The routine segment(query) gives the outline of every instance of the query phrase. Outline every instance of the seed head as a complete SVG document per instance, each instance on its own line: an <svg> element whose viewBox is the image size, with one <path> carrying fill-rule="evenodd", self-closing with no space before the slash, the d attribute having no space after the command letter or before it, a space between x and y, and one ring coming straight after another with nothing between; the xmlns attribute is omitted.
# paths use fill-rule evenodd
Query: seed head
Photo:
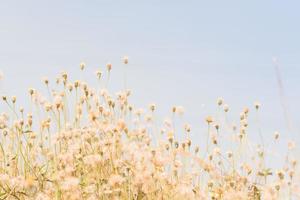
<svg viewBox="0 0 300 200"><path fill-rule="evenodd" d="M284 178L284 173L281 169L280 171L277 171L277 175L282 181Z"/></svg>
<svg viewBox="0 0 300 200"><path fill-rule="evenodd" d="M96 73L97 78L100 79L102 75L102 71L101 70L97 70Z"/></svg>
<svg viewBox="0 0 300 200"><path fill-rule="evenodd" d="M172 108L172 112L175 113L176 111L176 106L173 106Z"/></svg>
<svg viewBox="0 0 300 200"><path fill-rule="evenodd" d="M289 150L293 150L295 147L296 146L294 141L289 141L288 144L288 148Z"/></svg>
<svg viewBox="0 0 300 200"><path fill-rule="evenodd" d="M229 111L229 107L226 103L223 108L225 112L228 112Z"/></svg>
<svg viewBox="0 0 300 200"><path fill-rule="evenodd" d="M215 130L219 130L220 127L219 124L215 123L217 124L214 124L214 127L217 129Z"/></svg>
<svg viewBox="0 0 300 200"><path fill-rule="evenodd" d="M68 78L68 74L66 72L62 72L61 77L62 75L62 77L65 82Z"/></svg>
<svg viewBox="0 0 300 200"><path fill-rule="evenodd" d="M191 126L188 124L184 124L184 129L188 134L191 130Z"/></svg>
<svg viewBox="0 0 300 200"><path fill-rule="evenodd" d="M128 64L128 56L124 56L123 58L123 62L124 64Z"/></svg>
<svg viewBox="0 0 300 200"><path fill-rule="evenodd" d="M112 67L112 64L111 63L107 63L106 66L106 67L108 71L111 71Z"/></svg>
<svg viewBox="0 0 300 200"><path fill-rule="evenodd" d="M12 103L15 103L16 101L16 96L12 96L11 101L12 99Z"/></svg>
<svg viewBox="0 0 300 200"><path fill-rule="evenodd" d="M34 94L35 90L36 89L30 88L29 89L29 94L32 96Z"/></svg>
<svg viewBox="0 0 300 200"><path fill-rule="evenodd" d="M153 113L155 111L156 107L156 105L155 104L151 104L150 103L149 108Z"/></svg>
<svg viewBox="0 0 300 200"><path fill-rule="evenodd" d="M185 111L183 106L176 106L176 113L181 116L184 114L184 110Z"/></svg>
<svg viewBox="0 0 300 200"><path fill-rule="evenodd" d="M71 93L73 89L73 85L72 84L68 84L68 89Z"/></svg>
<svg viewBox="0 0 300 200"><path fill-rule="evenodd" d="M78 80L74 82L74 87L77 89L80 85L80 80L79 82Z"/></svg>
<svg viewBox="0 0 300 200"><path fill-rule="evenodd" d="M199 151L200 150L198 146L196 146L195 149L195 153L196 155Z"/></svg>
<svg viewBox="0 0 300 200"><path fill-rule="evenodd" d="M82 62L80 64L80 69L83 70L84 70L85 66L85 64L86 63Z"/></svg>
<svg viewBox="0 0 300 200"><path fill-rule="evenodd" d="M219 107L220 106L222 105L224 101L223 98L221 98L221 97L217 99L217 103Z"/></svg>
<svg viewBox="0 0 300 200"><path fill-rule="evenodd" d="M254 105L256 110L258 110L260 108L261 104L259 102L255 102Z"/></svg>
<svg viewBox="0 0 300 200"><path fill-rule="evenodd" d="M208 124L212 123L213 122L213 118L211 116L207 116L206 119L205 119Z"/></svg>
<svg viewBox="0 0 300 200"><path fill-rule="evenodd" d="M44 84L48 85L49 83L49 81L47 77L43 77L43 79L42 79L44 83Z"/></svg>
<svg viewBox="0 0 300 200"><path fill-rule="evenodd" d="M231 151L228 151L227 154L228 158L232 158L233 154Z"/></svg>
<svg viewBox="0 0 300 200"><path fill-rule="evenodd" d="M280 133L276 131L274 134L275 141L276 140L278 139L280 134L278 134Z"/></svg>

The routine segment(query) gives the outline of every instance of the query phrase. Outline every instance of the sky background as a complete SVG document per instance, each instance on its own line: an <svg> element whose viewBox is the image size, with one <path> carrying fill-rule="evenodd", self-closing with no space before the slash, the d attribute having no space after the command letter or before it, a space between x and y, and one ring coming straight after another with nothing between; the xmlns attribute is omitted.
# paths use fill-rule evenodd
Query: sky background
<svg viewBox="0 0 300 200"><path fill-rule="evenodd" d="M191 122L193 129L193 139L201 144L203 132L206 128L204 118L208 114L216 114L216 98L223 97L230 106L229 119L237 119L244 105L252 108L255 101L261 102L260 123L266 140L270 140L274 131L279 130L284 142L276 146L281 152L285 148L287 137L300 142L300 88L300 50L299 1L261 1L257 0L249 1L150 1L57 1L0 1L0 70L6 75L1 83L1 93L18 96L20 104L28 104L27 87L42 88L41 77L46 75L51 79L64 69L75 79L79 77L79 63L83 61L87 64L87 70L83 76L87 79L94 79L94 70L105 69L105 65L109 60L113 65L110 89L117 91L123 87L123 67L120 60L123 55L128 55L130 63L127 67L127 86L133 90L132 101L138 106L144 107L153 102L156 103L161 117L168 115L173 104L185 106L186 113L183 121ZM292 129L287 128L281 104L275 70L272 61L273 56L278 58L280 65L280 74L283 82L285 97ZM254 122L252 136L255 141L258 137Z"/></svg>

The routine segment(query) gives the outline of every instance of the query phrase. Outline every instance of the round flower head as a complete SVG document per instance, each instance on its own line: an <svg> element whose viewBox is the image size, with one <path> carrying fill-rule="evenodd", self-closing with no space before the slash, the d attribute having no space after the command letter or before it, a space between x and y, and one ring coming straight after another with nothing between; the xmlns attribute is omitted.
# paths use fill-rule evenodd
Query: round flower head
<svg viewBox="0 0 300 200"><path fill-rule="evenodd" d="M294 141L288 141L288 148L289 150L293 150L295 147L296 146Z"/></svg>
<svg viewBox="0 0 300 200"><path fill-rule="evenodd" d="M49 79L47 77L43 77L42 80L46 86L47 85L49 84Z"/></svg>
<svg viewBox="0 0 300 200"><path fill-rule="evenodd" d="M107 63L106 66L106 67L108 71L111 71L112 67L112 64L111 63Z"/></svg>
<svg viewBox="0 0 300 200"><path fill-rule="evenodd" d="M184 129L186 132L190 132L191 131L191 127L190 124L186 124L188 123L184 124Z"/></svg>
<svg viewBox="0 0 300 200"><path fill-rule="evenodd" d="M28 91L31 96L35 93L35 89L31 88L30 87Z"/></svg>
<svg viewBox="0 0 300 200"><path fill-rule="evenodd" d="M102 75L102 71L101 70L97 70L96 73L97 78L100 79Z"/></svg>
<svg viewBox="0 0 300 200"><path fill-rule="evenodd" d="M80 64L80 69L83 70L84 70L85 66L85 64L86 63L82 62Z"/></svg>
<svg viewBox="0 0 300 200"><path fill-rule="evenodd" d="M229 107L226 103L223 108L225 112L228 112L229 111Z"/></svg>
<svg viewBox="0 0 300 200"><path fill-rule="evenodd" d="M156 107L156 105L152 103L152 104L149 105L149 109L153 112L155 111Z"/></svg>
<svg viewBox="0 0 300 200"><path fill-rule="evenodd" d="M15 97L17 96L13 96L11 97L12 103L15 103L17 98Z"/></svg>
<svg viewBox="0 0 300 200"><path fill-rule="evenodd" d="M184 107L182 106L176 106L176 110L175 108L177 114L182 115L184 114Z"/></svg>
<svg viewBox="0 0 300 200"><path fill-rule="evenodd" d="M212 123L213 122L213 118L211 116L207 116L206 119L205 119L208 124Z"/></svg>
<svg viewBox="0 0 300 200"><path fill-rule="evenodd" d="M217 99L217 103L220 107L222 105L224 101L223 98L219 98Z"/></svg>
<svg viewBox="0 0 300 200"><path fill-rule="evenodd" d="M124 64L128 64L128 56L124 56L123 58L123 62Z"/></svg>
<svg viewBox="0 0 300 200"><path fill-rule="evenodd" d="M275 141L276 140L278 139L280 134L278 134L280 133L276 131L274 134Z"/></svg>
<svg viewBox="0 0 300 200"><path fill-rule="evenodd" d="M256 110L258 110L260 108L261 104L259 102L255 102L254 105Z"/></svg>

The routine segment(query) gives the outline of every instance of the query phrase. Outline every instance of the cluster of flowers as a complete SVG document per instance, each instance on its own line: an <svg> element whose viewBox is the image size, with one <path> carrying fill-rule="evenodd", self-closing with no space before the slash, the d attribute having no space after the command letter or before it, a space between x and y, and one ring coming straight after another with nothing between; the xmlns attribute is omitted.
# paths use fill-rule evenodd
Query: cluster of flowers
<svg viewBox="0 0 300 200"><path fill-rule="evenodd" d="M103 199L133 199L137 200L164 199L178 200L183 199L254 199L282 199L299 198L299 177L297 160L287 156L285 167L278 170L267 168L265 161L265 150L263 145L259 145L254 155L249 156L246 151L229 150L224 152L219 144L222 138L221 123L210 116L203 120L208 127L208 131L200 137L207 141L206 146L202 148L193 143L190 136L191 126L186 123L181 130L176 130L172 121L166 121L160 126L154 122L156 109L155 104L150 104L147 109L137 109L129 103L130 90L126 90L119 92L115 95L110 94L105 88L94 89L82 80L70 81L68 74L63 72L59 76L56 81L56 90L50 88L48 78L43 80L49 93L49 97L45 97L38 91L32 88L28 90L36 115L25 113L24 108L16 109L17 97L2 96L2 100L7 105L9 112L0 114L0 199L30 199L45 200L49 199L68 200L85 199L90 200ZM234 142L231 146L245 146L248 141L247 137L249 108L241 113L239 126L230 127L225 130L231 134ZM183 114L183 107L175 106L170 110L174 116ZM221 98L216 102L226 113L230 109ZM175 134L184 134L185 139L181 141L176 140ZM106 66L107 74L111 72L112 66L109 62ZM96 71L97 78L101 80L103 75L102 71ZM80 69L85 70L85 63L80 63ZM274 140L279 140L279 133L275 133ZM128 65L128 58L124 57L123 63ZM254 109L258 110L260 106L257 102Z"/></svg>

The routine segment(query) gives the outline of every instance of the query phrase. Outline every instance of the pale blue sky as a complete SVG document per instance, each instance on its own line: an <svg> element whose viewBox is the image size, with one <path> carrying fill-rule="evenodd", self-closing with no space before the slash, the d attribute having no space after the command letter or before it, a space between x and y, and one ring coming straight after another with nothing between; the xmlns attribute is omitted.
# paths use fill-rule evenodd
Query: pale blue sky
<svg viewBox="0 0 300 200"><path fill-rule="evenodd" d="M46 75L52 78L63 69L69 72L75 77L79 77L78 65L82 61L87 62L87 71L84 77L94 76L93 72L109 61L113 63L112 90L122 89L122 67L120 63L121 56L128 55L130 59L128 70L128 85L133 91L132 101L141 106L156 102L162 116L166 115L172 105L181 105L187 108L185 121L189 121L195 129L194 138L201 141L200 132L205 125L203 119L208 113L215 113L215 100L221 95L232 108L231 118L236 118L244 106L252 106L255 100L262 102L261 120L264 133L266 138L270 137L276 129L281 131L284 136L293 135L294 139L300 141L299 133L300 101L300 50L299 1L184 1L75 1L55 1L0 1L0 69L6 75L1 90L8 94L23 97L29 86L41 86L40 77ZM272 59L273 55L278 58L290 115L294 127L292 133L288 133L284 119Z"/></svg>

